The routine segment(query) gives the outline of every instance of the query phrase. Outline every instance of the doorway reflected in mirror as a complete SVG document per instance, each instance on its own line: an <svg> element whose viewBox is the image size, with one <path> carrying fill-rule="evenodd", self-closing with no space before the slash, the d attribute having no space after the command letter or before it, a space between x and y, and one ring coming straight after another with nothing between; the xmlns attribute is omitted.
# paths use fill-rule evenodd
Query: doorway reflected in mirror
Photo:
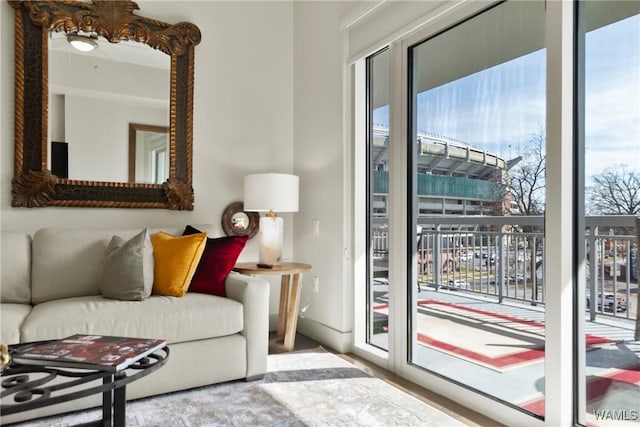
<svg viewBox="0 0 640 427"><path fill-rule="evenodd" d="M166 181L169 175L169 128L164 126L157 126L133 123L129 123L129 182L157 184L161 184Z"/></svg>

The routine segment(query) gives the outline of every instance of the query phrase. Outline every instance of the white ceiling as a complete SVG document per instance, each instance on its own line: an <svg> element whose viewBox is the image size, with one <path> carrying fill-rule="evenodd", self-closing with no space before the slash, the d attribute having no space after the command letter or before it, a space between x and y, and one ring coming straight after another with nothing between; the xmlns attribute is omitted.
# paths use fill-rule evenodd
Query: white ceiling
<svg viewBox="0 0 640 427"><path fill-rule="evenodd" d="M66 33L60 32L51 32L50 37L49 48L53 50L69 53L95 57L123 63L130 63L143 66L167 70L170 70L170 56L143 43L128 41L122 41L118 43L111 43L102 37L97 38L98 48L90 52L83 53L72 47L66 40Z"/></svg>
<svg viewBox="0 0 640 427"><path fill-rule="evenodd" d="M544 48L545 26L545 17L544 2L512 1L506 2L435 37L414 49L422 51L415 55L416 85L418 93L428 90L538 50ZM640 13L640 1L616 1L616 7L611 7L608 1L592 1L587 3L585 28L590 31L634 15ZM374 72L381 84L388 81L388 66L382 62L374 63ZM378 91L374 95L373 104L374 108L388 104L388 92ZM491 24L500 21L500 26Z"/></svg>

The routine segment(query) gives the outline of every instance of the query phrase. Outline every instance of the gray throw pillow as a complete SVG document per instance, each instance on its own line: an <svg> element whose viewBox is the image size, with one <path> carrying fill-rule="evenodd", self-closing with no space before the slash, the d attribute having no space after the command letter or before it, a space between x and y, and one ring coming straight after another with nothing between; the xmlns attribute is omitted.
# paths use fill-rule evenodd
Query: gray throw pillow
<svg viewBox="0 0 640 427"><path fill-rule="evenodd" d="M121 300L142 300L149 297L153 288L154 261L153 248L148 229L146 229L127 241L117 236L113 236L107 248L106 254L103 260L103 269L100 281L100 289L104 297Z"/></svg>

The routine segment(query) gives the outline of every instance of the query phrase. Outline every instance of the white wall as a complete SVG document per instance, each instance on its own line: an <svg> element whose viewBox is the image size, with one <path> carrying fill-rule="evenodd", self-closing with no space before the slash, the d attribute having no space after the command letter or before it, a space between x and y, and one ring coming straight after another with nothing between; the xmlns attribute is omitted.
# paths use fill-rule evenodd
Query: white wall
<svg viewBox="0 0 640 427"><path fill-rule="evenodd" d="M350 279L349 231L345 223L350 202L350 194L345 172L350 168L343 137L343 44L341 28L341 17L356 4L354 2L295 2L294 7L294 140L295 172L301 177L300 210L295 217L295 255L297 260L311 264L313 268L304 278L302 304L310 303L304 317L299 320L299 330L312 337L340 351L350 350L353 325L353 285ZM312 276L318 276L318 293L312 291ZM313 220L319 221L319 235L313 233Z"/></svg>
<svg viewBox="0 0 640 427"><path fill-rule="evenodd" d="M0 209L2 230L33 230L47 226L78 228L134 227L152 225L180 225L188 223L207 223L218 224L226 204L242 199L242 181L245 174L266 171L293 172L293 4L286 2L157 1L143 0L137 2L140 7L139 14L168 22L190 21L198 25L202 33L202 41L195 49L194 146L193 175L195 197L195 211L186 212L157 209L44 208L34 209L10 207L14 149L13 135L14 103L13 9L5 2L0 2L0 58L2 97L0 101ZM285 256L292 257L292 216L284 218L289 229L285 231ZM241 256L243 260L258 259L255 238ZM272 290L272 313L277 311L277 291Z"/></svg>

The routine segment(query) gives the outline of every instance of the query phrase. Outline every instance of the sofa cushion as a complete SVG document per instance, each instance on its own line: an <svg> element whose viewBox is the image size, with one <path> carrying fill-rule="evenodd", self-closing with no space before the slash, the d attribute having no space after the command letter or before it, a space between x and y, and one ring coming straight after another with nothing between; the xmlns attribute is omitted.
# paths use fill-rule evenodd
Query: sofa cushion
<svg viewBox="0 0 640 427"><path fill-rule="evenodd" d="M203 233L177 237L163 232L158 232L151 237L154 253L154 275L153 294L181 297L185 294L197 267L205 247L207 234Z"/></svg>
<svg viewBox="0 0 640 427"><path fill-rule="evenodd" d="M148 298L151 294L153 284L154 266L154 258L153 249L148 229L146 229L127 241L118 236L113 236L107 248L103 263L102 274L100 278L100 289L104 297L122 300L142 300Z"/></svg>
<svg viewBox="0 0 640 427"><path fill-rule="evenodd" d="M46 228L37 231L33 237L32 252L33 261L32 274L32 299L35 304L62 298L100 294L99 281L102 269L102 262L108 243L115 232L104 230L74 230ZM128 235L118 234L129 240L138 230L132 232Z"/></svg>
<svg viewBox="0 0 640 427"><path fill-rule="evenodd" d="M140 232L141 228L129 229L109 229L101 230L44 228L37 231L33 237L32 248L32 302L36 304L56 299L79 296L100 295L99 280L102 269L102 261L108 245L113 235L117 235L127 240ZM165 227L161 230L171 233L180 233L184 227ZM150 233L160 230L149 227ZM201 229L207 229L205 224Z"/></svg>
<svg viewBox="0 0 640 427"><path fill-rule="evenodd" d="M243 328L243 305L232 299L197 293L188 293L182 298L154 295L142 301L120 301L97 296L78 297L51 301L34 306L32 311L22 326L21 337L23 341L31 341L61 338L78 333L166 339L170 343L184 342L229 335L240 332Z"/></svg>
<svg viewBox="0 0 640 427"><path fill-rule="evenodd" d="M2 326L1 331L0 342L4 344L15 344L21 342L20 332L20 328L24 321L31 311L31 306L27 304L22 304L2 303L2 306L0 310L0 323Z"/></svg>
<svg viewBox="0 0 640 427"><path fill-rule="evenodd" d="M33 237L32 245L31 294L31 301L35 304L55 299L79 296L100 295L99 280L102 262L107 246L113 235L117 235L125 239L129 239L139 232L141 228L117 228L101 230L44 228L37 231ZM159 230L174 234L180 234L185 227L170 226L160 228L149 227L151 235ZM199 230L217 232L215 226L204 224L197 226Z"/></svg>
<svg viewBox="0 0 640 427"><path fill-rule="evenodd" d="M247 241L247 236L227 236L229 237L211 238L207 238L205 249L189 287L189 291L207 293L220 296L226 296L225 287L225 279L233 268ZM199 233L199 230L191 226L187 226L183 234L187 235Z"/></svg>
<svg viewBox="0 0 640 427"><path fill-rule="evenodd" d="M2 232L1 244L0 275L0 298L2 303L14 303L31 304L31 238L28 234L20 232Z"/></svg>

